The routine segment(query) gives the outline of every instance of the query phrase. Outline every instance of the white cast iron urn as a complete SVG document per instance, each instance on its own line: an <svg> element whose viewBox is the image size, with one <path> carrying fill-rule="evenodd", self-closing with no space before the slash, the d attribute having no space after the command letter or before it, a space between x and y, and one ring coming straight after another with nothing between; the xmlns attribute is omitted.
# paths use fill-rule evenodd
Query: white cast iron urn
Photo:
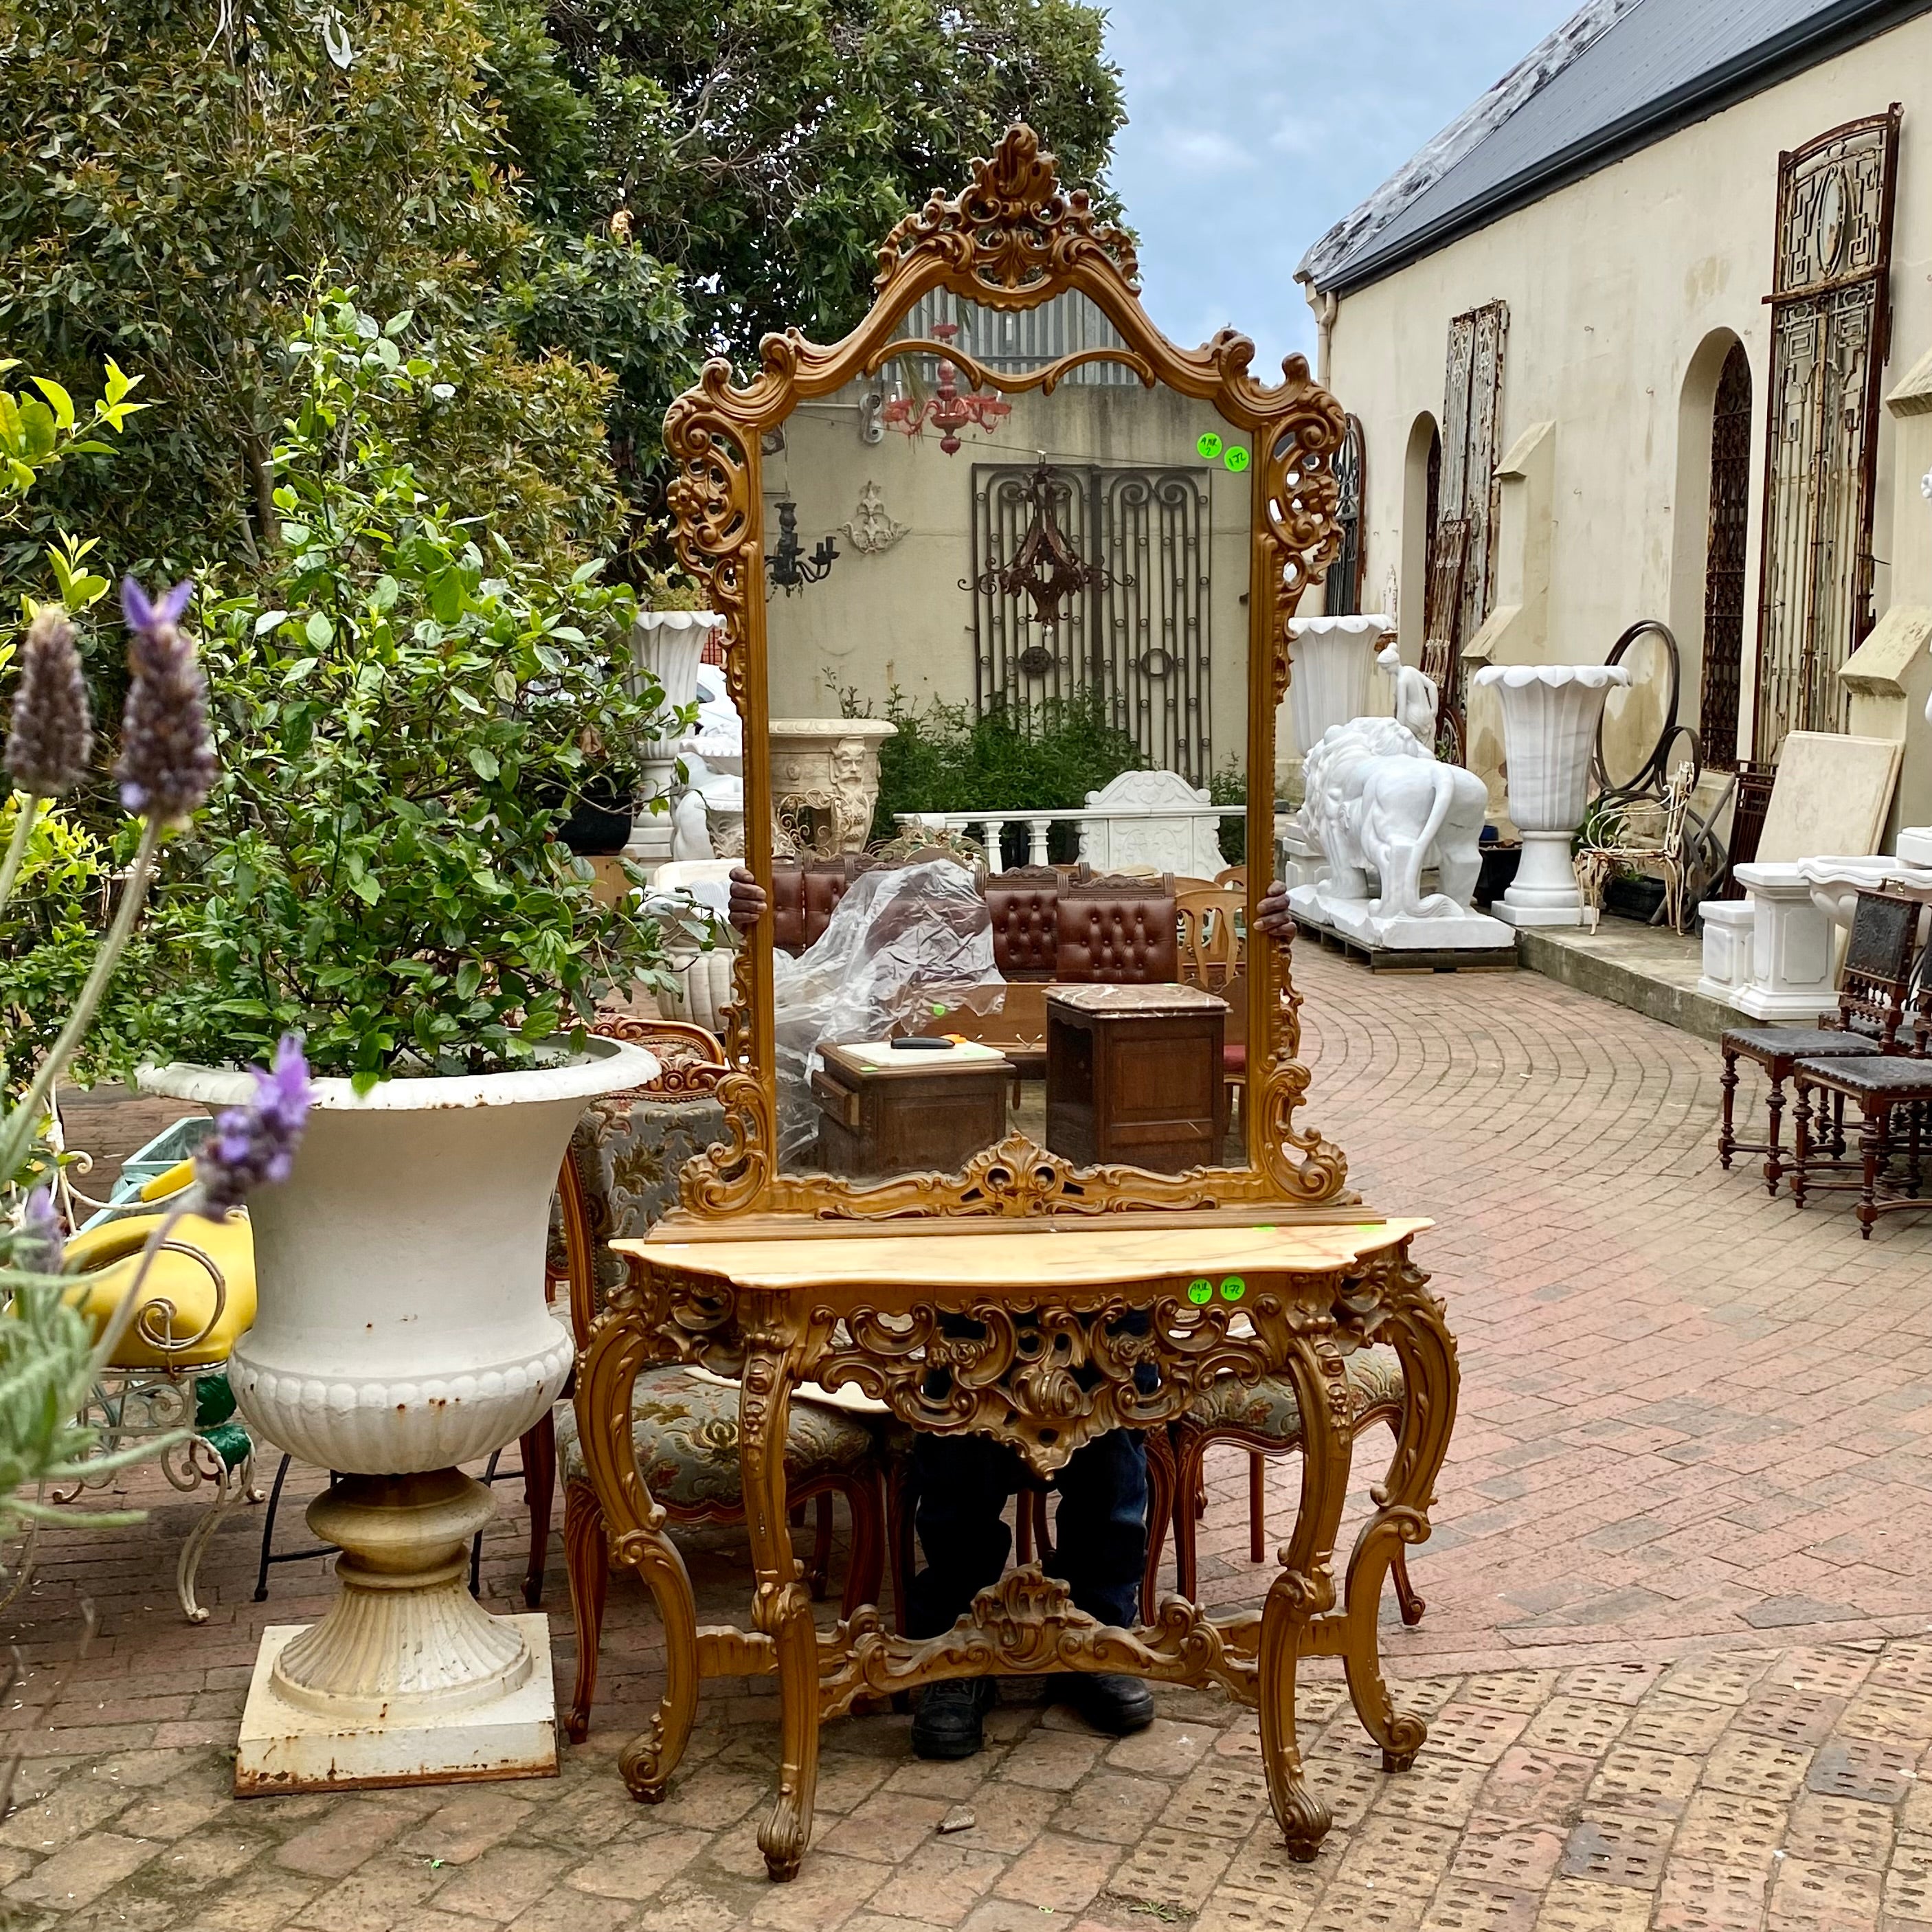
<svg viewBox="0 0 1932 1932"><path fill-rule="evenodd" d="M229 1366L238 1407L251 1431L338 1478L308 1511L317 1536L340 1547L337 1600L319 1622L266 1632L243 1724L235 1780L238 1793L554 1772L554 1706L545 1618L489 1616L466 1588L469 1545L495 1510L489 1490L456 1466L484 1457L530 1429L562 1394L574 1352L570 1330L548 1309L542 1286L550 1200L573 1126L590 1099L650 1082L658 1063L642 1048L592 1038L584 1052L524 1070L472 1077L388 1079L359 1098L346 1078L321 1078L290 1179L250 1200L259 1311ZM251 1096L250 1074L176 1064L142 1072L145 1089L219 1109Z"/></svg>

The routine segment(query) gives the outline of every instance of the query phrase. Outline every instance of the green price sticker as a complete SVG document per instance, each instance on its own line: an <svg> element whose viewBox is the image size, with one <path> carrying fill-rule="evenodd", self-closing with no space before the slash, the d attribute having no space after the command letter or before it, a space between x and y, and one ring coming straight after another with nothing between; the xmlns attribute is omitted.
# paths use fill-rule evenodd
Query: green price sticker
<svg viewBox="0 0 1932 1932"><path fill-rule="evenodd" d="M1197 452L1202 458L1210 461L1221 455L1224 447L1223 440L1219 434L1210 431L1202 434L1198 439L1196 446Z"/></svg>
<svg viewBox="0 0 1932 1932"><path fill-rule="evenodd" d="M1204 1279L1197 1279L1189 1284L1187 1292L1190 1300L1197 1305L1205 1304L1211 1300L1214 1292L1211 1282Z"/></svg>
<svg viewBox="0 0 1932 1932"><path fill-rule="evenodd" d="M1237 445L1230 446L1226 449L1224 458L1225 466L1230 472L1238 473L1245 470L1250 463L1250 453L1245 447Z"/></svg>
<svg viewBox="0 0 1932 1932"><path fill-rule="evenodd" d="M1222 1281L1220 1292L1223 1300L1230 1303L1237 1302L1243 1298L1246 1292L1245 1280L1238 1276L1232 1276Z"/></svg>

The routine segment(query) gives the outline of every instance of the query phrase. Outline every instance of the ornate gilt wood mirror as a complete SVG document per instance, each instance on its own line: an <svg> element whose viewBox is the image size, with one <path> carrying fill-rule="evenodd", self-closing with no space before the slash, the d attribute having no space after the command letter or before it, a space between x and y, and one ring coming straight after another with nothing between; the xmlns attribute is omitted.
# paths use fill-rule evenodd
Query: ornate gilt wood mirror
<svg viewBox="0 0 1932 1932"><path fill-rule="evenodd" d="M737 961L721 1096L728 1138L686 1168L683 1202L698 1216L795 1213L837 1220L938 1214L1004 1216L1334 1203L1345 1187L1342 1154L1297 1119L1306 1086L1287 948L1253 930L1274 846L1276 721L1288 681L1287 622L1339 546L1334 458L1345 416L1297 356L1272 387L1248 374L1252 344L1229 331L1190 351L1165 338L1140 306L1132 243L1059 183L1032 130L1016 125L956 199L935 196L886 238L870 313L838 344L768 336L758 377L741 387L718 359L667 416L677 550L724 620L725 677L745 723L746 860L773 902ZM974 731L1016 792L910 825L868 813L870 758L916 772L934 739ZM1042 758L1061 782L1090 766L1097 803L1042 809L1036 790Z"/></svg>

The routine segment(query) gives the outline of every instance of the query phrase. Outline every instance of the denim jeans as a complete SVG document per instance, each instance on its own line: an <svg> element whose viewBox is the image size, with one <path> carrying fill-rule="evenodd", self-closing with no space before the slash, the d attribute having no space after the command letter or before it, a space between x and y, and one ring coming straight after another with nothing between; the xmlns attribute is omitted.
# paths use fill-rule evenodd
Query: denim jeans
<svg viewBox="0 0 1932 1932"><path fill-rule="evenodd" d="M908 1607L908 1634L916 1638L940 1634L968 1610L976 1592L998 1581L1008 1560L1012 1538L1000 1511L1022 1482L1024 1466L1012 1448L980 1436L945 1437L921 1434L914 1444L913 1464L917 1496L915 1522L927 1564L914 1580ZM1056 1555L1047 1569L1067 1583L1075 1605L1104 1622L1131 1627L1136 1623L1147 1546L1148 1486L1144 1443L1140 1432L1122 1430L1100 1436L1077 1450L1055 1478L1061 1501L1056 1519Z"/></svg>

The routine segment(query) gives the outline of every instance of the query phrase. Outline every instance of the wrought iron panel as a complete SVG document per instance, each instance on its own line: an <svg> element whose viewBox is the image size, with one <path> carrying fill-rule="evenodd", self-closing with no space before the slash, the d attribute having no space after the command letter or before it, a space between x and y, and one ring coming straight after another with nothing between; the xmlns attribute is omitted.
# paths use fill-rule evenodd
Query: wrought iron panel
<svg viewBox="0 0 1932 1932"><path fill-rule="evenodd" d="M1895 104L1887 114L1846 124L1780 158L1770 388L1766 409L1766 493L1754 737L1757 758L1770 760L1790 730L1846 729L1850 700L1836 674L1874 622L1872 538L1880 385L1886 350L1887 295L1899 110Z"/></svg>
<svg viewBox="0 0 1932 1932"><path fill-rule="evenodd" d="M1364 431L1359 418L1352 414L1347 418L1347 434L1334 458L1333 468L1340 494L1336 518L1341 530L1341 547L1324 579L1324 612L1330 616L1360 614L1365 554L1363 538L1366 460Z"/></svg>
<svg viewBox="0 0 1932 1932"><path fill-rule="evenodd" d="M1496 535L1496 480L1503 363L1508 328L1507 304L1497 300L1453 318L1449 328L1438 509L1441 522L1465 521L1469 532L1455 622L1446 634L1451 646L1450 685L1443 695L1452 706L1461 704L1460 650L1488 615L1492 592Z"/></svg>
<svg viewBox="0 0 1932 1932"><path fill-rule="evenodd" d="M1742 343L1733 344L1720 371L1713 410L1700 731L1706 766L1724 771L1735 769L1740 700L1750 462L1752 389L1749 358Z"/></svg>
<svg viewBox="0 0 1932 1932"><path fill-rule="evenodd" d="M1057 464L1053 477L1054 518L1076 551L1107 574L1105 583L1070 596L1060 624L1048 629L1034 621L1026 602L979 587L988 572L1010 561L1026 536L1028 466L973 465L972 572L976 701L980 714L1096 694L1114 725L1130 734L1150 763L1204 785L1213 769L1210 725L1210 576L1207 470L1189 467L1150 469Z"/></svg>

